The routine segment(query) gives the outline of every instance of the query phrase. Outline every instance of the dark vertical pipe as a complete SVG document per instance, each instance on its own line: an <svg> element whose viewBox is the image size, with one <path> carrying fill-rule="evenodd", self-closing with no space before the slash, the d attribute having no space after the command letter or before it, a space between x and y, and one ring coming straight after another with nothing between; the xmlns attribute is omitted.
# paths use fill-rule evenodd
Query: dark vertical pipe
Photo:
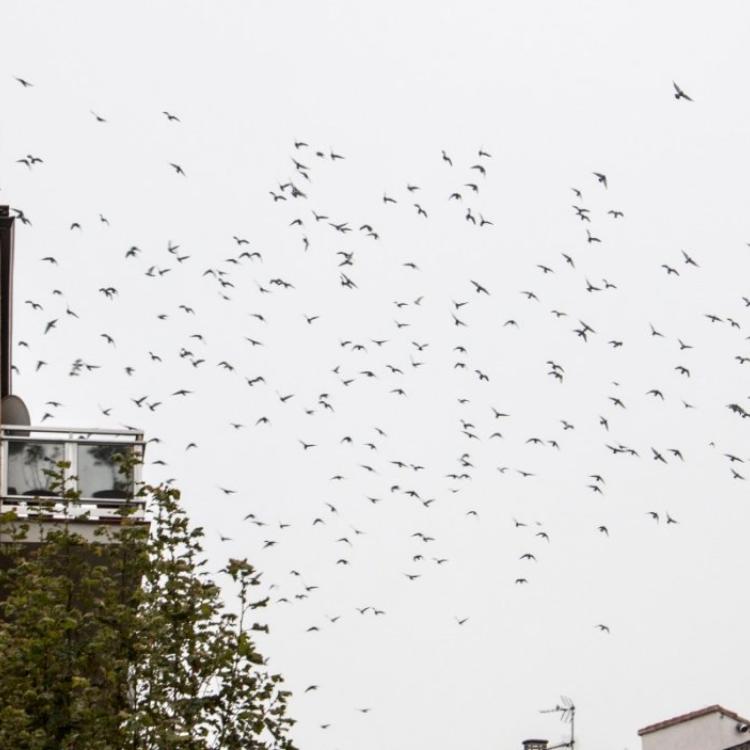
<svg viewBox="0 0 750 750"><path fill-rule="evenodd" d="M11 394L12 358L11 348L12 324L12 282L15 217L11 216L8 206L0 206L0 398Z"/></svg>

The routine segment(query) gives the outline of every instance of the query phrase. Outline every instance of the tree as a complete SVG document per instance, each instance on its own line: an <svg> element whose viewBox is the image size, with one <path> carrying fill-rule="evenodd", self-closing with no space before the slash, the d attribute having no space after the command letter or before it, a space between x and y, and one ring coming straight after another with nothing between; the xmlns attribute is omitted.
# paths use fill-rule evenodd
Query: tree
<svg viewBox="0 0 750 750"><path fill-rule="evenodd" d="M286 716L287 693L279 676L270 673L251 636L268 628L251 621L253 613L269 601L252 599L253 588L259 584L259 575L246 560L230 559L223 571L237 597L232 610L224 604L222 589L207 573L201 545L202 529L191 527L174 488L159 486L141 490L151 514L150 526L137 521L126 507L115 526L99 529L95 541L87 541L66 521L44 534L40 544L9 543L3 551L5 563L0 583L0 750L294 750L288 733L293 721ZM52 475L68 508L76 503L77 493L64 486L64 463ZM21 537L26 529L12 514L0 519L8 530Z"/></svg>

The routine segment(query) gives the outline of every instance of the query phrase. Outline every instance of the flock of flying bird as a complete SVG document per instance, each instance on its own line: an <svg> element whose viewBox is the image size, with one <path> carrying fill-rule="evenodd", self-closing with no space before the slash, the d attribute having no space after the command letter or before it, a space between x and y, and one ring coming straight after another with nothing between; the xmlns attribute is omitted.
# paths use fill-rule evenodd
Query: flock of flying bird
<svg viewBox="0 0 750 750"><path fill-rule="evenodd" d="M420 578L451 563L425 524L479 476L478 446L514 442L524 456L535 450L562 451L585 420L596 425L605 453L617 460L639 458L654 465L675 466L688 460L681 445L626 444L616 437L618 420L628 406L622 383L613 383L605 404L575 419L561 412L548 420L546 434L521 435L523 415L496 389L492 358L469 345L478 316L498 314L487 306L496 298L494 277L453 276L449 297L421 285L421 264L412 258L383 255L382 247L392 241L385 226L391 214L425 225L449 210L451 223L490 234L501 221L481 204L493 163L491 150L477 147L473 160L458 160L448 148L435 155L436 166L444 170L446 188L439 196L414 180L373 195L365 216L355 221L317 204L316 173L325 168L329 177L351 155L297 140L289 148L289 175L268 191L268 205L296 253L318 265L314 281L285 267L283 256L237 231L223 242L233 253L198 269L194 254L171 240L161 255L132 244L121 251L120 264L139 264L145 285L158 278L168 282L175 270L192 267L194 283L241 309L235 352L214 353L207 332L197 329L199 298L170 312L154 312L154 325L173 325L176 316L190 325L174 324L172 351L146 347L141 362L119 363L128 381L148 368L149 394L132 393L119 408L101 407L102 415L138 423L138 414L158 413L169 400L202 397L194 386L166 389L163 384L176 371L187 376L213 367L237 380L246 391L248 419L227 424L234 431L276 429L277 415L296 409L304 427L282 438L297 451L299 472L322 472L328 461L310 464L306 457L323 449L336 454L341 468L325 478L332 490L309 514L309 534L335 529L332 535L311 537L321 550L333 543L330 566L343 570L351 568L353 551L366 530L350 523L348 505L363 503L376 514L381 504L398 497L424 510L425 527L407 532L413 548L410 558L400 563L399 575L405 586L419 586ZM265 301L285 294L293 310L307 283L322 285L340 308L350 330L356 330L357 295L375 293L362 267L375 263L390 264L392 273L411 274L408 297L385 301L379 331L326 335L338 358L299 366L293 390L264 371L250 370L237 362L274 346L274 320ZM353 389L361 389L361 400L407 399L438 372L457 387L456 393L442 394L461 414L449 439L461 446L451 467L438 466L416 456L391 455L390 426L382 424L355 425L339 411ZM616 281L586 275L586 253L599 252L606 245L603 221L615 226L627 221L626 211L607 202L613 186L605 171L590 170L587 183L568 189L572 225L580 228L579 250L562 252L528 268L546 283L569 273L586 299L618 292ZM62 327L68 330L81 318L70 295L57 288L24 300L16 344L18 384L48 365L53 338ZM597 321L584 320L573 310L546 310L555 338L570 337L573 344L615 352L627 349L628 341L605 332ZM515 588L533 584L533 572L552 536L541 522L509 516L508 521L530 546L518 556L506 578ZM697 362L691 343L648 321L641 338L674 346L679 357L670 376L689 383ZM252 512L243 514L243 522L258 532L256 552L275 555L290 524ZM319 591L295 567L289 574L291 583L271 584L277 604L292 604L312 597ZM653 269L671 280L701 271L701 259L684 249ZM532 481L543 472L537 466L501 464L490 467L496 481ZM429 341L413 334L431 304L440 311L442 329ZM674 403L687 414L698 407L686 398L674 398L660 385L632 397ZM308 309L301 311L296 337L315 337L326 313ZM608 492L604 472L594 468L579 478L581 489L595 498ZM680 525L679 513L659 507L645 512L643 521L665 529ZM66 364L66 375L77 377L108 371L91 356ZM542 366L553 387L566 387L570 366L550 358ZM121 329L96 333L99 344L116 349L120 338L136 335L113 313ZM700 313L708 323L743 332L738 313ZM116 282L98 286L103 312L118 304L122 291ZM316 426L322 419L343 425L336 444L324 446ZM726 451L727 473L732 480L745 481L741 451ZM27 173L49 168L44 157L22 151L16 161ZM496 323L503 336L525 327L523 311ZM547 299L529 286L516 292L521 303L541 308ZM36 218L28 207L13 207L17 219L32 233ZM240 502L244 491L238 487L216 486L217 497ZM357 607L358 616L386 617L386 607L370 603ZM47 400L40 422L55 421L61 402ZM176 179L190 179L190 166L166 160ZM606 540L614 531L609 523L595 522L589 530ZM744 420L750 411L737 400L722 406ZM65 264L64 258L47 254L37 261L51 268ZM167 127L184 127L179 116L167 110L162 112ZM472 621L469 613L450 613L458 628ZM674 97L679 103L694 101L674 82ZM82 234L88 227L75 218L65 230ZM596 621L586 626L610 635L610 624ZM480 508L463 510L467 523L480 517ZM108 127L108 119L92 110L95 126ZM750 354L731 354L738 365L750 364ZM96 224L109 232L110 220L100 212ZM17 265L21 265L25 235L20 233ZM185 452L198 451L200 440L185 443ZM750 297L736 300L737 310L750 307ZM303 629L316 634L323 626L317 621ZM34 87L27 79L16 79L26 89ZM320 686L311 683L304 692L316 692ZM227 544L235 538L221 534L220 541ZM341 614L326 617L332 627ZM166 465L158 458L149 465Z"/></svg>

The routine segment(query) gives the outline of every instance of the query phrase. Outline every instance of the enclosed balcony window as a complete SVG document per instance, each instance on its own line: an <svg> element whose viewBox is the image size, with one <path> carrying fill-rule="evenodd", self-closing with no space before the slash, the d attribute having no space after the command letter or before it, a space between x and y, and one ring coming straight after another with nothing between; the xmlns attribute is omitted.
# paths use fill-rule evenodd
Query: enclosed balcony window
<svg viewBox="0 0 750 750"><path fill-rule="evenodd" d="M112 430L100 429L82 430L59 427L38 427L26 425L0 425L0 514L10 509L20 517L43 516L47 518L66 518L84 516L89 520L111 520L117 517L122 507L136 520L142 518L144 501L136 497L136 488L141 486L141 465L145 446L142 433L136 430ZM64 462L64 486L78 495L72 503L62 503L61 489L55 486L55 479L47 473L60 474L58 462ZM120 469L124 462L130 467L124 474Z"/></svg>
<svg viewBox="0 0 750 750"><path fill-rule="evenodd" d="M87 497L101 499L126 499L133 496L133 480L132 473L122 473L120 461L132 453L131 446L122 444L98 443L80 443L77 448L77 465L78 487L82 497Z"/></svg>
<svg viewBox="0 0 750 750"><path fill-rule="evenodd" d="M16 441L10 440L8 446L7 489L8 495L16 495L46 497L51 497L59 495L59 491L50 489L54 479L45 472L52 470L56 472L56 463L64 459L64 444L51 442Z"/></svg>

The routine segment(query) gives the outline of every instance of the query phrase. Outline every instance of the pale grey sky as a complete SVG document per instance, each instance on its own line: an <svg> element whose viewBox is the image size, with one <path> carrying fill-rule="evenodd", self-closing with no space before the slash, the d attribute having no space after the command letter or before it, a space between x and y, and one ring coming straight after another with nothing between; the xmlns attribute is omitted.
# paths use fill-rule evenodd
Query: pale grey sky
<svg viewBox="0 0 750 750"><path fill-rule="evenodd" d="M745 650L748 491L724 453L748 460L748 423L726 409L729 403L748 405L748 327L747 124L747 4L552 2L199 2L59 3L7 0L0 58L0 201L22 208L34 225L17 229L16 312L16 390L38 421L49 410L56 425L137 425L162 441L149 447L149 479L176 478L194 522L205 525L211 564L218 570L227 556L246 556L262 570L273 601L263 648L294 691L297 743L309 750L517 747L528 735L564 740L568 727L537 712L569 694L577 703L580 748L638 748L637 727L717 701L741 713L750 710L740 654ZM290 179L307 197L275 202L270 194ZM101 367L76 379L66 374L77 357ZM585 344L573 331L581 319L596 331ZM639 457L610 453L605 444L633 446ZM467 209L494 222L481 228L464 219ZM562 384L549 375L548 359L565 368ZM353 227L343 235L312 211ZM30 153L45 160L31 169L16 161ZM673 79L695 100L675 101ZM590 209L590 224L577 219L573 204ZM603 476L602 495L590 490L592 473ZM97 289L110 284L120 293L110 302ZM342 271L358 285L350 290L338 283ZM263 256L232 263L244 249ZM241 520L250 512L267 526ZM607 174L606 190L591 173ZM491 292L477 295L472 278Z"/></svg>

